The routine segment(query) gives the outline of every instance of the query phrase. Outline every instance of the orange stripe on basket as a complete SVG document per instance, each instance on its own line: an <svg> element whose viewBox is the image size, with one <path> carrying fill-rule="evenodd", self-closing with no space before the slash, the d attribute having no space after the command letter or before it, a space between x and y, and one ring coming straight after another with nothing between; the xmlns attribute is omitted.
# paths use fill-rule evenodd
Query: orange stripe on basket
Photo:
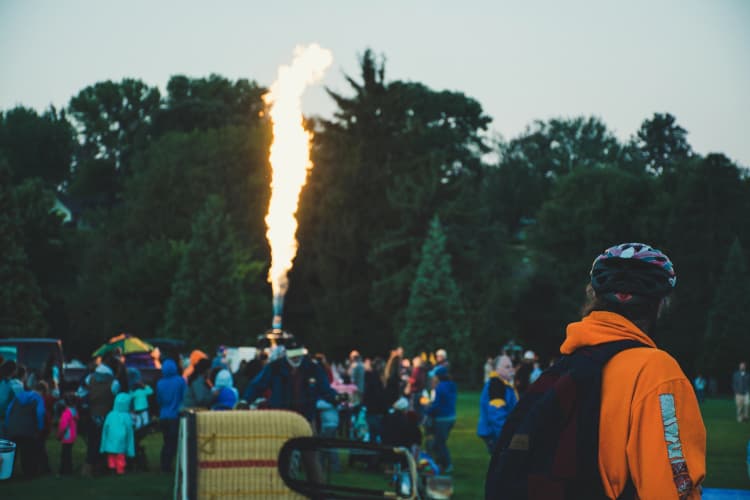
<svg viewBox="0 0 750 500"><path fill-rule="evenodd" d="M235 468L252 468L273 467L277 466L277 460L212 460L210 461L202 461L198 462L198 467L202 469L212 469Z"/></svg>

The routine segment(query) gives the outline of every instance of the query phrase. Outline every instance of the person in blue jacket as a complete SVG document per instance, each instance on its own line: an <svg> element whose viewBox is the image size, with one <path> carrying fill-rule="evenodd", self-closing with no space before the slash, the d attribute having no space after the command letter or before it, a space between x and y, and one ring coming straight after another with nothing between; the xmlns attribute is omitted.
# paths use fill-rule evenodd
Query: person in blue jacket
<svg viewBox="0 0 750 500"><path fill-rule="evenodd" d="M275 409L284 409L294 411L305 417L309 422L313 423L316 415L316 404L318 400L323 400L333 404L337 401L337 392L330 387L327 375L321 365L307 356L307 350L300 343L294 342L286 346L285 355L267 364L262 370L247 386L243 394L243 399L250 404L270 389L270 395L268 401L269 407Z"/></svg>
<svg viewBox="0 0 750 500"><path fill-rule="evenodd" d="M103 426L99 453L107 454L108 467L120 475L125 473L126 457L135 457L134 425L130 410L131 410L132 395L122 392L117 395L114 401L113 409L108 413Z"/></svg>
<svg viewBox="0 0 750 500"><path fill-rule="evenodd" d="M162 378L157 382L156 393L157 400L160 410L159 419L164 441L160 457L162 472L170 472L177 450L179 423L179 412L182 405L186 384L184 379L179 375L175 362L171 359L167 359L162 366Z"/></svg>
<svg viewBox="0 0 750 500"><path fill-rule="evenodd" d="M221 369L216 376L214 383L214 387L215 399L214 403L211 407L212 410L230 410L234 409L238 402L238 391L233 385L233 378L230 371L226 369Z"/></svg>
<svg viewBox="0 0 750 500"><path fill-rule="evenodd" d="M494 370L485 384L480 397L480 410L477 434L485 443L491 455L507 418L517 404L519 398L513 384L514 369L511 359L505 355L496 358Z"/></svg>
<svg viewBox="0 0 750 500"><path fill-rule="evenodd" d="M43 432L45 421L45 408L43 400L40 394L26 387L26 372L24 366L18 365L16 374L17 378L11 380L10 385L13 395L6 412L4 425L5 429L4 433L10 441L15 442L24 476L31 479L42 473L42 461L45 457Z"/></svg>
<svg viewBox="0 0 750 500"><path fill-rule="evenodd" d="M456 420L456 407L457 391L455 383L451 379L447 366L439 365L430 372L435 388L435 398L425 411L425 415L431 418L434 437L432 447L435 458L443 473L451 473L453 469L451 457L447 444L447 439Z"/></svg>

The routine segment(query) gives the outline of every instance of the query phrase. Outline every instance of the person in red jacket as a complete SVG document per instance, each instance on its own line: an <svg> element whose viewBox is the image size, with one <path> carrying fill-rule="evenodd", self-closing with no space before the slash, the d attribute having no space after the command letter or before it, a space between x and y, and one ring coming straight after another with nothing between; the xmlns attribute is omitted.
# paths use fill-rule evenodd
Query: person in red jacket
<svg viewBox="0 0 750 500"><path fill-rule="evenodd" d="M607 249L594 260L590 274L591 282L588 288L588 302L584 308L582 320L568 325L565 340L560 349L563 354L569 354L582 347L620 340L636 340L645 346L624 350L613 357L604 367L602 375L599 440L599 469L605 493L610 498L618 498L625 492L634 492L641 499L695 499L701 496L700 486L705 476L706 432L693 388L676 361L667 353L657 348L655 341L656 321L676 283L676 275L670 259L660 251L642 243L625 243Z"/></svg>

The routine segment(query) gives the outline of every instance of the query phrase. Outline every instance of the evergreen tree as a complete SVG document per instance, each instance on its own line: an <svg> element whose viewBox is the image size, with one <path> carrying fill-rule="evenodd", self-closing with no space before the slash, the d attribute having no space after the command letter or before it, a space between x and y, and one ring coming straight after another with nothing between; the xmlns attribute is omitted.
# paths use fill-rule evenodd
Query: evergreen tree
<svg viewBox="0 0 750 500"><path fill-rule="evenodd" d="M412 286L406 313L406 322L401 334L401 343L406 351L412 353L435 350L441 348L447 349L451 357L460 366L465 355L469 353L468 338L469 334L466 316L459 290L452 276L450 257L446 250L446 239L438 215L431 220L427 237L422 248L421 260Z"/></svg>
<svg viewBox="0 0 750 500"><path fill-rule="evenodd" d="M43 337L48 329L43 316L45 305L38 285L28 266L28 260L23 248L19 224L20 219L15 205L11 182L11 171L4 159L0 156L0 246L2 250L0 254L0 310L0 337Z"/></svg>
<svg viewBox="0 0 750 500"><path fill-rule="evenodd" d="M660 212L649 211L652 215L650 219L661 223L659 239L651 239L652 243L667 252L677 268L679 282L669 312L660 328L659 347L666 350L682 363L686 372L693 372L696 363L703 358L703 340L707 327L708 316L720 286L725 260L733 241L737 236L745 249L750 242L746 216L750 191L742 180L743 171L724 155L712 153L703 158L697 157L678 166L680 174L672 177L675 183L672 187L666 181L671 176L663 175L657 178L655 202L663 207ZM674 195L664 195L671 189Z"/></svg>
<svg viewBox="0 0 750 500"><path fill-rule="evenodd" d="M750 343L750 274L747 269L746 260L739 239L735 239L729 250L722 275L709 314L704 349L705 373L715 376L722 383L729 383L732 372L740 360L738 356Z"/></svg>
<svg viewBox="0 0 750 500"><path fill-rule="evenodd" d="M197 215L193 225L191 239L187 246L172 286L172 294L168 302L163 335L183 338L196 345L206 348L218 342L229 343L240 338L238 327L242 311L242 294L241 285L237 272L237 257L235 237L224 209L223 201L217 196L211 195L207 200L201 212Z"/></svg>
<svg viewBox="0 0 750 500"><path fill-rule="evenodd" d="M483 232L472 230L484 226L483 207L476 202L484 168L481 158L489 149L483 136L490 120L477 101L457 91L437 91L419 83L399 81L386 82L384 63L368 49L360 59L361 79L347 78L354 95L349 97L329 91L339 108L333 121L320 121L316 129L312 169L300 201L299 251L295 265L295 284L288 298L289 325L303 325L306 331L313 329L327 351L338 356L350 350L352 332L362 339L358 347L366 352L388 352L404 322L404 309L419 261L424 229L436 213L441 218L456 271L454 279L467 294L478 284L477 273L465 271L476 269L478 249L488 245Z"/></svg>

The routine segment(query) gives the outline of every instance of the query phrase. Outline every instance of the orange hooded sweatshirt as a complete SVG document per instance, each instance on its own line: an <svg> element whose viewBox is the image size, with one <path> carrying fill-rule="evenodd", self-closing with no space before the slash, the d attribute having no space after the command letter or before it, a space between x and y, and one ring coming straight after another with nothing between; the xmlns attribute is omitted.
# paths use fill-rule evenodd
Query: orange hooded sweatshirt
<svg viewBox="0 0 750 500"><path fill-rule="evenodd" d="M569 354L581 347L619 340L635 340L654 348L631 348L615 355L603 369L599 440L599 467L605 492L609 498L616 498L624 491L628 477L632 478L638 498L645 500L680 499L699 499L701 495L700 485L705 476L706 433L696 397L690 383L675 360L664 351L658 349L651 338L623 316L611 312L593 311L581 321L568 325L565 340L560 349L562 354Z"/></svg>
<svg viewBox="0 0 750 500"><path fill-rule="evenodd" d="M208 357L203 351L199 350L193 350L190 355L189 358L190 363L188 367L184 370L182 376L187 381L189 377L193 372L196 364L202 359L207 359Z"/></svg>

